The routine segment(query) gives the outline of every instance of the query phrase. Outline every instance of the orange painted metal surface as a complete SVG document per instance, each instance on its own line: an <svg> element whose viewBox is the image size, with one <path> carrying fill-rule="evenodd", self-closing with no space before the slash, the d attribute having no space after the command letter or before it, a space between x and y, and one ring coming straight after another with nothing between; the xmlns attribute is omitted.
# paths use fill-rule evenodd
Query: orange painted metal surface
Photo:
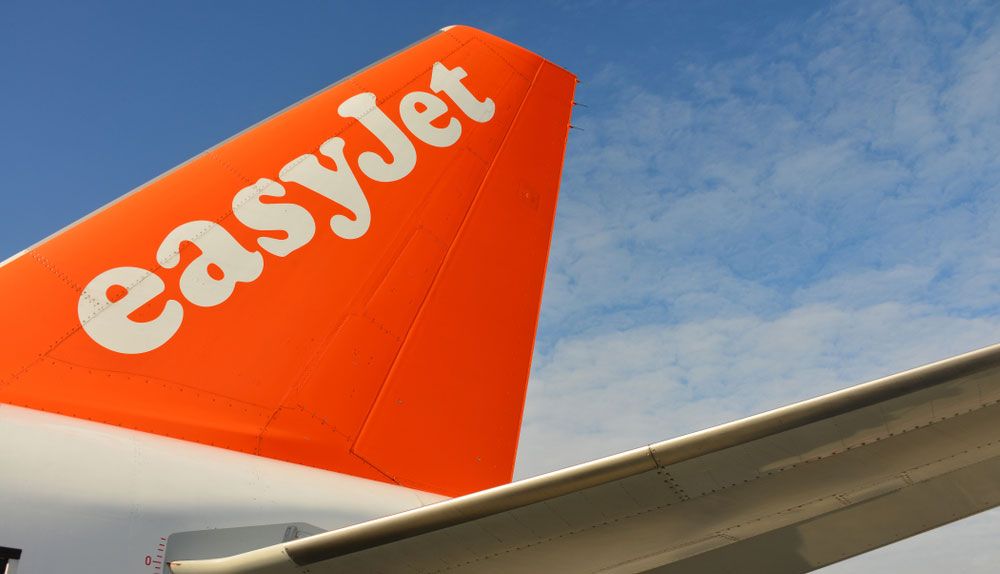
<svg viewBox="0 0 1000 574"><path fill-rule="evenodd" d="M453 26L377 64L233 138L38 245L0 268L0 314L6 329L0 352L0 401L452 495L501 484L511 478L575 80L573 76L525 50L474 29ZM358 217L341 203L294 182L281 182L286 196L266 200L303 206L316 222L311 240L283 256L268 251L260 238L286 239L286 232L252 230L234 216L233 195L264 177L277 181L283 167L304 154L315 154L326 169L345 169L318 152L321 143L342 137L346 160L371 208L370 228L357 239L344 239L328 224L335 214ZM142 352L116 352L84 327L137 285L115 285L105 293L109 303L90 316L79 310L87 288L101 273L121 266L149 270L166 288L121 321L123 328L159 319L172 300L184 307L182 324L163 344ZM155 257L163 239L182 223L203 220L221 227L248 253L259 253L264 265L255 279L237 282L228 298L211 306L192 304L180 278L204 251L195 241L181 243L179 261L169 268ZM462 132L451 146L429 145L405 128L399 105L410 92L429 92L434 63L468 74L460 81L477 99L490 99L495 107L489 120L469 117L455 100L438 93L449 109L432 123L440 129L457 118ZM366 91L375 94L378 109L412 142L417 158L411 172L393 182L377 181L360 169L358 156L370 150L392 163L385 144L363 121L337 114L341 102ZM229 273L210 266L207 272L213 278Z"/></svg>

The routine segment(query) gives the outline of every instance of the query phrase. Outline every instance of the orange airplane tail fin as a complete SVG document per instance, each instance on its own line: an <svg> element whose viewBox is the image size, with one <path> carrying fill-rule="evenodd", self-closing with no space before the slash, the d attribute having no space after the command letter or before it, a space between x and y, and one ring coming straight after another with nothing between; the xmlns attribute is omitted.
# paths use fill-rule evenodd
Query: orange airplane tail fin
<svg viewBox="0 0 1000 574"><path fill-rule="evenodd" d="M0 350L0 401L451 495L476 491L511 479L575 82L574 76L524 49L474 29L453 26L317 94L204 153L17 256L0 266L0 310L9 338Z"/></svg>

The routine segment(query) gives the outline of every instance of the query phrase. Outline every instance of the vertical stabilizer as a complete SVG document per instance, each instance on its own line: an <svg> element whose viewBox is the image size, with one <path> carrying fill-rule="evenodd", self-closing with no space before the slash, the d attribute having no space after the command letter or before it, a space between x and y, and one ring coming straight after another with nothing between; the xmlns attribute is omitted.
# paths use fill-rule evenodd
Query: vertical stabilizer
<svg viewBox="0 0 1000 574"><path fill-rule="evenodd" d="M0 350L0 401L453 495L496 485L511 477L575 81L572 75L524 49L469 27L451 27L325 90L217 146L0 266L0 310L9 338Z"/></svg>

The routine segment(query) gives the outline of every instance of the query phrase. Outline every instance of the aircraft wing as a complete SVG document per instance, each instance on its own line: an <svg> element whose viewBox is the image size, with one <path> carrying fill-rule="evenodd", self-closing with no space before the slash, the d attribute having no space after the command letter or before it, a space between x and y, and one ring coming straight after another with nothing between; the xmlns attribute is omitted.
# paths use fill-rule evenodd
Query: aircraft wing
<svg viewBox="0 0 1000 574"><path fill-rule="evenodd" d="M385 573L582 573L711 573L738 570L774 574L807 572L995 506L1000 499L1000 350L998 345L721 426L563 470L326 533L225 558L170 563L174 574Z"/></svg>

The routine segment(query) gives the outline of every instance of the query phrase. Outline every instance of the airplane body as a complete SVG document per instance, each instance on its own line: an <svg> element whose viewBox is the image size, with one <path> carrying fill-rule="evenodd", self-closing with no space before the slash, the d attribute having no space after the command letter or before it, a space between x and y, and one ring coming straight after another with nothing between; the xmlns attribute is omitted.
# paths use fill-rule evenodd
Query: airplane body
<svg viewBox="0 0 1000 574"><path fill-rule="evenodd" d="M11 329L0 351L0 560L7 574L73 572L178 574L596 572L621 574L647 572L805 572L994 506L1000 501L1000 347L992 347L760 415L523 481L510 484L576 80L572 74L518 46L469 27L449 27L248 129L0 265L0 316Z"/></svg>
<svg viewBox="0 0 1000 574"><path fill-rule="evenodd" d="M4 546L23 550L21 573L86 572L163 573L167 538L173 533L243 525L307 523L328 530L408 510L445 499L440 496L375 481L69 417L4 405L0 407L0 436L18 439L0 441L0 456L6 462L0 475L0 538ZM286 527L264 533L263 544L282 543Z"/></svg>

